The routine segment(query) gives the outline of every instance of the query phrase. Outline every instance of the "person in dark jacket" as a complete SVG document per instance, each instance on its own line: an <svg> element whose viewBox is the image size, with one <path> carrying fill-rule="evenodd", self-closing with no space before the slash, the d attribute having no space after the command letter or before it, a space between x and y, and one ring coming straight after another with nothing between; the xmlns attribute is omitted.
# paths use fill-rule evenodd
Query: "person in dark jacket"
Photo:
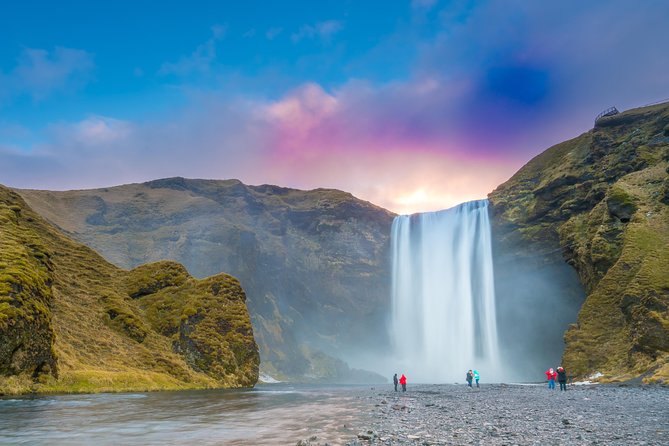
<svg viewBox="0 0 669 446"><path fill-rule="evenodd" d="M394 374L393 380L395 392L399 391L398 390L398 379L397 374Z"/></svg>
<svg viewBox="0 0 669 446"><path fill-rule="evenodd" d="M471 369L467 372L466 376L466 380L468 384L468 387L472 387L473 373Z"/></svg>
<svg viewBox="0 0 669 446"><path fill-rule="evenodd" d="M557 379L559 383L561 392L562 391L566 391L567 390L566 385L567 379L567 375L565 370L563 367L559 366L557 369Z"/></svg>

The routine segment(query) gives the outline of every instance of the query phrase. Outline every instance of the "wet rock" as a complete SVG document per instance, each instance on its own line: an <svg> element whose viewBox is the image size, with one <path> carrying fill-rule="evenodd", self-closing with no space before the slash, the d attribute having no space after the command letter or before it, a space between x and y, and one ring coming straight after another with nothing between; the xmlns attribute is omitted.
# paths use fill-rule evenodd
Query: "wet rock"
<svg viewBox="0 0 669 446"><path fill-rule="evenodd" d="M299 440L296 444L296 446L329 446L327 442L322 444L318 442L318 437L316 436L312 436L307 440Z"/></svg>
<svg viewBox="0 0 669 446"><path fill-rule="evenodd" d="M370 440L374 439L378 437L377 433L371 430L361 433L357 434L358 439L365 440Z"/></svg>

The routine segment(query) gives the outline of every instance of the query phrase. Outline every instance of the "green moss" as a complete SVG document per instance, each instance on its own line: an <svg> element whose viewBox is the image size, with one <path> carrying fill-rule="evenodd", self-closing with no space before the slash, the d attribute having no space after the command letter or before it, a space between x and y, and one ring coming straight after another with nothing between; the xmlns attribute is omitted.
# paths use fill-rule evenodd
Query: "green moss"
<svg viewBox="0 0 669 446"><path fill-rule="evenodd" d="M164 288L180 286L190 277L185 267L175 262L167 261L162 261L137 267L131 271L126 281L127 287L126 292L133 298L155 293Z"/></svg>
<svg viewBox="0 0 669 446"><path fill-rule="evenodd" d="M229 275L221 274L202 281L190 279L177 289L165 290L140 298L139 302L148 318L157 331L173 339L173 347L175 351L185 356L186 360L192 367L228 384L236 386L250 386L258 379L259 352L253 340L251 321L245 306L245 295L238 281Z"/></svg>
<svg viewBox="0 0 669 446"><path fill-rule="evenodd" d="M22 222L22 206L16 202L16 198L7 190L0 188L0 374L14 374L24 370L29 370L31 374L37 375L41 369L48 367L55 375L57 371L53 349L53 336L50 306L52 302L52 293L49 285L52 281L50 257L46 249L40 242L37 234L27 225Z"/></svg>
<svg viewBox="0 0 669 446"><path fill-rule="evenodd" d="M223 275L201 281L192 278L184 267L174 262L158 262L127 271L118 269L87 248L69 240L35 214L16 194L0 186L0 394L149 390L192 388L253 386L257 380L259 360L243 292L236 279Z"/></svg>
<svg viewBox="0 0 669 446"><path fill-rule="evenodd" d="M629 221L637 209L636 201L633 196L620 185L616 184L611 189L607 195L606 202L610 214L615 217L624 222Z"/></svg>
<svg viewBox="0 0 669 446"><path fill-rule="evenodd" d="M657 136L669 118L669 104L664 104L625 112L588 133L551 148L531 161L506 183L495 190L490 197L495 212L495 223L507 239L525 245L526 249L547 255L560 249L568 263L574 266L588 294L579 314L578 323L571 326L565 334L566 348L562 363L577 375L587 376L595 372L605 373L605 380L620 381L643 375L646 382L667 382L669 299L669 173L665 144ZM559 234L557 240L551 237L552 232Z"/></svg>

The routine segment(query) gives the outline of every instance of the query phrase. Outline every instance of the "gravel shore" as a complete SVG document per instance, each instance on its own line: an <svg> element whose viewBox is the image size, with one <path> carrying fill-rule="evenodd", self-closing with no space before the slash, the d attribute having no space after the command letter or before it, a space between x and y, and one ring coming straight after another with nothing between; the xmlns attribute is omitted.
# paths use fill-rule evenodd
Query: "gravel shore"
<svg viewBox="0 0 669 446"><path fill-rule="evenodd" d="M361 392L358 396L362 401L363 412L359 420L362 427L356 437L344 444L349 446L370 445L579 445L669 445L669 388L663 387L608 385L570 386L566 392L548 389L543 385L483 385L478 389L470 389L463 385L427 385L409 386L407 393L377 388ZM306 441L302 444L319 444Z"/></svg>

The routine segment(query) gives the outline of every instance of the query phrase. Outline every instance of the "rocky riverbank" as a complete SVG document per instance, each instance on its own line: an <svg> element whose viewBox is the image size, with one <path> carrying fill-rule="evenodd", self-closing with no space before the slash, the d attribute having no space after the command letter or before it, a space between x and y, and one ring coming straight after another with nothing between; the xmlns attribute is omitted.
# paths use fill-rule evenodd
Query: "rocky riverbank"
<svg viewBox="0 0 669 446"><path fill-rule="evenodd" d="M589 444L654 445L667 444L669 437L669 389L657 387L619 386L570 386L567 392L551 391L541 385L503 385L484 385L479 389L470 389L465 386L443 385L418 386L405 393L379 392L369 398L375 409L370 412L369 426L350 445L366 444L393 445L455 445L484 444L488 445Z"/></svg>
<svg viewBox="0 0 669 446"><path fill-rule="evenodd" d="M567 391L549 390L543 385L512 385L496 384L470 389L463 385L427 385L413 386L405 393L374 389L360 391L358 398L365 402L356 427L360 427L356 437L345 441L346 446L391 445L539 445L552 444L575 445L666 445L669 439L669 388L645 386L605 385L570 386ZM326 445L314 437L310 440L302 440L298 446Z"/></svg>

